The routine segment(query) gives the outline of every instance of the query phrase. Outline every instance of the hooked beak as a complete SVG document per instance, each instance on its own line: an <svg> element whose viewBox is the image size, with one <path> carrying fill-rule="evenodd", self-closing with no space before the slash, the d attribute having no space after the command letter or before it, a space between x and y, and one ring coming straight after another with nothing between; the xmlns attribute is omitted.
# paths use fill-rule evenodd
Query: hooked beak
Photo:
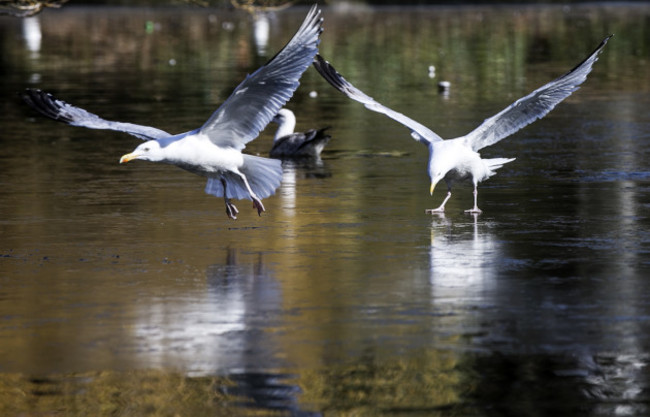
<svg viewBox="0 0 650 417"><path fill-rule="evenodd" d="M139 155L138 155L134 153L128 153L130 154L126 154L121 157L119 163L125 163L130 161L134 159L137 159Z"/></svg>
<svg viewBox="0 0 650 417"><path fill-rule="evenodd" d="M430 194L432 195L434 192L434 188L435 190L436 183L432 182L430 186Z"/></svg>

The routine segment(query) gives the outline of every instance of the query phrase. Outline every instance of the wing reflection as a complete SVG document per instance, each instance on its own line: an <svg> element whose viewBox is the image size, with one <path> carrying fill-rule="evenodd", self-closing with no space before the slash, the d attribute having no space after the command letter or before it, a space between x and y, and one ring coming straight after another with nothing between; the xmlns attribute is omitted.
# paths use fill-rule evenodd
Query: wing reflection
<svg viewBox="0 0 650 417"><path fill-rule="evenodd" d="M647 375L648 353L624 354L611 352L595 354L583 351L570 354L513 354L479 355L473 364L476 374L483 375L470 397L485 409L499 408L511 411L511 415L534 415L541 409L545 409L548 415L631 416L647 416L649 411L647 393L648 382ZM548 399L553 398L552 404Z"/></svg>
<svg viewBox="0 0 650 417"><path fill-rule="evenodd" d="M262 254L247 254L228 248L225 262L211 265L207 268L207 289L202 287L197 290L147 303L139 313L135 331L144 362L181 368L193 374L203 374L226 370L245 370L249 364L272 367L272 345L267 337L267 333L260 330L273 324L268 321L268 310L277 310L281 300L281 291L263 260Z"/></svg>
<svg viewBox="0 0 650 417"><path fill-rule="evenodd" d="M453 222L442 213L433 217L431 230L430 265L430 281L434 298L453 302L479 297L484 291L492 289L495 285L494 281L497 271L498 259L501 249L494 237L489 231L489 225L484 223L479 224L477 214L473 214L470 221Z"/></svg>
<svg viewBox="0 0 650 417"><path fill-rule="evenodd" d="M624 416L641 415L648 415L650 408L647 403L648 399L647 389L648 383L647 368L650 362L647 353L625 354L603 354L596 356L595 360L598 365L598 372L594 372L585 379L591 386L585 390L585 394L589 397L599 400L595 407L596 415Z"/></svg>

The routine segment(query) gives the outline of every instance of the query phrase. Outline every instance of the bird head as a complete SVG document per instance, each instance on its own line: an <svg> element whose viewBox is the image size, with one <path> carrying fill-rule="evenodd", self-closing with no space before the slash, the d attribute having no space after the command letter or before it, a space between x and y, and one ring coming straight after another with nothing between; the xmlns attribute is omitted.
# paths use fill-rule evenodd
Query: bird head
<svg viewBox="0 0 650 417"><path fill-rule="evenodd" d="M285 108L281 108L278 112L273 118L272 121L278 124L279 126L274 137L274 141L276 141L283 137L294 133L296 123L296 119L294 113L290 110Z"/></svg>
<svg viewBox="0 0 650 417"><path fill-rule="evenodd" d="M141 144L132 152L128 154L123 155L120 160L120 163L125 163L135 159L138 159L155 162L163 160L162 149L158 141L154 140L150 140Z"/></svg>
<svg viewBox="0 0 650 417"><path fill-rule="evenodd" d="M431 150L429 163L428 168L428 172L431 180L430 187L430 194L432 195L436 186L439 181L443 179L449 171L453 168L450 164L448 159L442 158L440 154L432 151Z"/></svg>
<svg viewBox="0 0 650 417"><path fill-rule="evenodd" d="M291 110L284 108L283 108L278 111L278 113L273 117L272 121L278 124L282 124L288 121L294 120L295 122L295 116Z"/></svg>
<svg viewBox="0 0 650 417"><path fill-rule="evenodd" d="M435 176L431 176L430 193L432 195L433 195L435 188L438 182L443 178L444 178L444 174L436 174Z"/></svg>

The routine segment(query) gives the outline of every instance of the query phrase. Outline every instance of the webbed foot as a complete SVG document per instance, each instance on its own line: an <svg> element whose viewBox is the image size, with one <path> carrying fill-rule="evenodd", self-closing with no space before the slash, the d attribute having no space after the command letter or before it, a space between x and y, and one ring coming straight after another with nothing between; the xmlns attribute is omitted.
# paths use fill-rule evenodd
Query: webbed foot
<svg viewBox="0 0 650 417"><path fill-rule="evenodd" d="M231 201L226 201L226 213L230 219L236 220L237 218L236 216L239 212L235 205L230 202Z"/></svg>
<svg viewBox="0 0 650 417"><path fill-rule="evenodd" d="M258 212L258 216L261 216L261 213L265 211L265 209L261 201L258 199L254 197L253 198L253 208L256 208Z"/></svg>
<svg viewBox="0 0 650 417"><path fill-rule="evenodd" d="M444 207L443 208L442 206L435 209L426 209L425 212L427 214L441 214L445 212Z"/></svg>

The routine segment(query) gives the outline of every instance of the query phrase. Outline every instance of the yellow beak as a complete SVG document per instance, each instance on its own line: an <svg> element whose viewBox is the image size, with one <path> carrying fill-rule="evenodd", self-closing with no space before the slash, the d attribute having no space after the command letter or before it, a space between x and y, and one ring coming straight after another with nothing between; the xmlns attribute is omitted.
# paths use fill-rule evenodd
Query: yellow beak
<svg viewBox="0 0 650 417"><path fill-rule="evenodd" d="M138 156L138 155L134 153L130 153L122 156L119 162L121 165L121 163L125 163L137 158Z"/></svg>
<svg viewBox="0 0 650 417"><path fill-rule="evenodd" d="M434 191L436 184L432 182L430 186L430 194L432 195Z"/></svg>

